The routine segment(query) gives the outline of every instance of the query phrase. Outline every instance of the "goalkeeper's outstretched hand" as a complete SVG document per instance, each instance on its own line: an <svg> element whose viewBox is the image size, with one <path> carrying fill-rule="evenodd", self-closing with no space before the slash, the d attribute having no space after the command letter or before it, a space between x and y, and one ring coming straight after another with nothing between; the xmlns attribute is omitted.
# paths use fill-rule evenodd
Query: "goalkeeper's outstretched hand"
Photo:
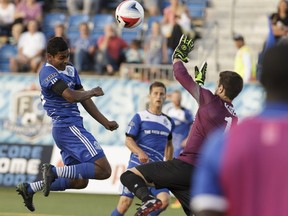
<svg viewBox="0 0 288 216"><path fill-rule="evenodd" d="M183 34L181 37L177 46L173 53L172 57L172 61L176 58L180 59L184 62L187 63L189 60L188 55L192 50L194 46L194 42L193 39L188 38L188 36Z"/></svg>
<svg viewBox="0 0 288 216"><path fill-rule="evenodd" d="M196 65L195 68L195 82L196 82L200 85L204 85L204 84L206 77L207 66L207 62L203 62L202 67L201 65L200 71Z"/></svg>

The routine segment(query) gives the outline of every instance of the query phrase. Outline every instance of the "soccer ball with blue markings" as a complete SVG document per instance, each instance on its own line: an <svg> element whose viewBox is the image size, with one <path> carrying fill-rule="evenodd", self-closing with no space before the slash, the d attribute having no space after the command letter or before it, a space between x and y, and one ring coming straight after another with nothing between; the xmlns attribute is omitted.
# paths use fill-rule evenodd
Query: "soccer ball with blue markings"
<svg viewBox="0 0 288 216"><path fill-rule="evenodd" d="M134 28L138 26L143 22L144 18L144 10L140 3L134 0L125 0L118 5L115 12L115 17L117 22L120 27L129 28Z"/></svg>

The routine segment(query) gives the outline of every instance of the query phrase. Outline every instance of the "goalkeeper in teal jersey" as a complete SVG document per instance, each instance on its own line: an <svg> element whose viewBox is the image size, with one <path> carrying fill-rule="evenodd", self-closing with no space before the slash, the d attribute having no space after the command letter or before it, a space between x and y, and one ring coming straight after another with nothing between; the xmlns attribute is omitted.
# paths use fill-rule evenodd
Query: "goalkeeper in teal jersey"
<svg viewBox="0 0 288 216"><path fill-rule="evenodd" d="M68 63L70 52L67 44L62 37L55 37L49 40L47 47L47 61L43 66L39 74L39 80L41 88L41 99L43 106L47 113L52 119L53 125L52 134L56 144L61 151L62 159L65 165L64 167L56 167L50 164L43 164L42 168L43 176L43 181L28 183L27 182L21 183L17 186L17 191L23 198L25 206L31 211L35 210L33 203L33 195L37 192L43 190L44 196L48 196L50 191L62 191L68 189L81 189L86 187L88 183L88 179L106 179L110 177L111 173L111 168L103 150L96 139L83 127L83 121L76 103L80 102L85 109L93 118L107 129L112 131L118 129L118 124L114 121L109 121L98 109L91 99L93 97L103 96L104 93L101 87L96 87L86 91L81 84L80 78L76 69Z"/></svg>

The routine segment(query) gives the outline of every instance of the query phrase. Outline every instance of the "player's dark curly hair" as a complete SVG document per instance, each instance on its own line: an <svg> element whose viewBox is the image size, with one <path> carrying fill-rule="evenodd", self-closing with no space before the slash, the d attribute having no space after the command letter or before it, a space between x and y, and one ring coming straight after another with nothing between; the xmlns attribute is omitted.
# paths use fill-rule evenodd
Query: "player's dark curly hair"
<svg viewBox="0 0 288 216"><path fill-rule="evenodd" d="M47 53L52 54L50 55L55 56L58 52L62 52L68 49L68 45L66 41L61 37L55 37L51 38L48 42L47 47Z"/></svg>
<svg viewBox="0 0 288 216"><path fill-rule="evenodd" d="M263 58L262 68L262 72L260 75L260 81L263 86L266 90L268 100L288 102L288 59L287 61L288 53L288 45L282 44L284 45L278 45L271 48L266 51Z"/></svg>
<svg viewBox="0 0 288 216"><path fill-rule="evenodd" d="M164 83L157 81L153 82L150 86L149 91L151 93L153 88L156 87L163 87L165 90L166 93L166 87Z"/></svg>
<svg viewBox="0 0 288 216"><path fill-rule="evenodd" d="M239 95L238 94L242 91L243 87L243 80L241 76L237 73L232 71L224 71L219 74L220 77L219 82L219 86L222 84L225 90L225 95L231 100L232 100Z"/></svg>

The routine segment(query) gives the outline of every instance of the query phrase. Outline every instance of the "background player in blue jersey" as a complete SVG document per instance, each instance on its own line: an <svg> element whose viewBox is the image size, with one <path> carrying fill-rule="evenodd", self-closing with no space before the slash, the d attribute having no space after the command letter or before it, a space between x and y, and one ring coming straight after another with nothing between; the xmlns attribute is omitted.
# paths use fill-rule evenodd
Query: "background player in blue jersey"
<svg viewBox="0 0 288 216"><path fill-rule="evenodd" d="M174 120L175 124L175 128L172 133L173 137L172 141L174 149L174 152L173 157L178 157L183 150L186 145L187 140L191 125L192 125L193 121L193 116L190 110L186 108L181 105L182 98L181 91L179 90L174 90L170 95L169 99L170 99L171 103L166 104L163 108L164 112L165 113ZM171 208L181 208L181 204L177 198L175 202L171 204Z"/></svg>
<svg viewBox="0 0 288 216"><path fill-rule="evenodd" d="M163 109L165 114L166 114L173 119L175 124L175 128L173 131L173 137L172 141L174 149L174 152L173 157L178 157L179 155L183 150L186 144L187 139L190 128L193 122L193 116L190 110L182 106L181 103L182 98L181 91L177 90L175 90L171 93L170 97L171 103L165 105Z"/></svg>
<svg viewBox="0 0 288 216"><path fill-rule="evenodd" d="M162 107L166 97L166 88L164 84L156 81L150 85L149 92L149 106L147 110L136 113L130 122L126 131L126 146L130 149L131 153L128 165L128 169L141 164L158 161L163 161L165 156L166 161L172 159L173 154L172 133L174 126L173 120L166 115L162 113ZM122 193L117 206L110 216L123 216L132 203L134 196L126 187L123 187ZM162 204L161 208L157 211L151 212L149 216L157 215L162 211L166 209L169 204L170 196L168 189L156 189L152 186L150 190L152 194L160 200L161 200Z"/></svg>
<svg viewBox="0 0 288 216"><path fill-rule="evenodd" d="M287 59L288 53L288 45L274 46L264 54L262 72L260 75L260 81L266 91L266 103L263 110L259 115L245 119L237 126L224 135L218 131L210 137L204 145L202 150L203 156L200 160L200 165L195 171L193 181L191 205L197 215L206 216L268 216L272 215L283 216L288 216L288 186L287 188L288 177L287 173L288 167L288 133L288 63Z"/></svg>
<svg viewBox="0 0 288 216"><path fill-rule="evenodd" d="M195 82L191 77L184 65L183 62L188 62L188 54L193 48L194 44L193 40L183 35L180 40L178 45L173 54L173 72L175 77L186 90L195 98L199 105L195 120L189 133L187 143L182 153L176 158L172 160L155 162L142 165L130 169L122 174L120 178L122 183L142 201L142 205L137 211L136 215L146 216L149 211L157 209L161 205L161 201L156 198L152 198L146 184L160 188L168 188L176 197L180 202L186 214L190 216L190 181L192 172L198 158L199 154L198 150L209 133L219 127L224 126L228 129L232 125L236 123L238 119L231 102L241 91L243 87L243 80L236 72L226 71L220 73L218 83L215 94L208 90L199 86L204 83L206 70L206 64L199 70L195 67Z"/></svg>
<svg viewBox="0 0 288 216"><path fill-rule="evenodd" d="M35 210L33 203L33 196L35 192L43 190L44 196L48 196L50 191L62 191L66 189L81 189L86 187L88 183L88 179L106 179L110 177L111 173L111 167L101 147L96 139L83 127L83 121L76 103L80 102L85 109L91 116L108 130L112 131L118 129L118 124L114 121L109 121L98 109L91 98L104 95L103 90L98 87L85 91L82 85L77 71L73 66L68 63L70 51L66 42L60 37L56 37L49 40L47 47L47 61L43 66L39 74L39 80L41 88L41 98L43 106L47 113L52 119L53 126L52 130L52 134L56 144L61 151L62 159L65 165L64 167L55 167L49 164L43 164L42 168L43 176L43 181L28 183L21 183L17 186L17 190L24 200L25 206L31 211Z"/></svg>

